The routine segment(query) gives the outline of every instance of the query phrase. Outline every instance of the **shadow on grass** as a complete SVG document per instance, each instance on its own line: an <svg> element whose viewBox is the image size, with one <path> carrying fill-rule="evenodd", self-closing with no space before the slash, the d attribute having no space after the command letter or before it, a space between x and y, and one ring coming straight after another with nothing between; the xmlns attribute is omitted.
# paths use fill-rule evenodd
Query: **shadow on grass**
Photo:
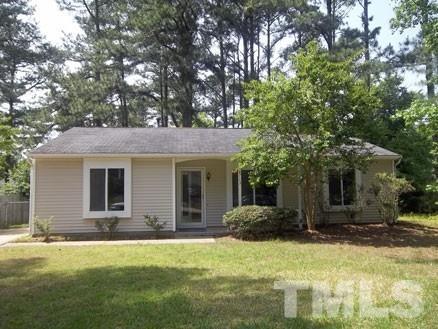
<svg viewBox="0 0 438 329"><path fill-rule="evenodd" d="M333 225L319 228L317 233L310 234L306 232L302 233L294 233L285 239L292 239L299 242L306 243L318 243L349 244L361 246L386 247L432 247L437 246L438 236L438 228L431 227L411 222L407 222L403 221L391 227L389 227L379 224L357 224Z"/></svg>
<svg viewBox="0 0 438 329"><path fill-rule="evenodd" d="M29 258L22 258L8 259L0 261L0 280L5 279L10 277L17 278L28 275L27 274L31 271L36 269L42 266L47 260L43 257L33 257ZM0 284L0 288L2 287Z"/></svg>
<svg viewBox="0 0 438 329"><path fill-rule="evenodd" d="M339 328L342 324L339 319L327 320L315 320L307 316L290 319L283 318L284 291L273 290L273 279L256 279L239 276L212 276L208 270L197 268L142 266L120 267L115 266L93 268L72 272L54 272L36 273L32 270L43 260L32 259L26 265L24 260L8 261L0 266L9 265L13 275L18 277L16 282L0 281L0 322L3 328L273 328ZM307 299L304 309L309 308L310 303Z"/></svg>

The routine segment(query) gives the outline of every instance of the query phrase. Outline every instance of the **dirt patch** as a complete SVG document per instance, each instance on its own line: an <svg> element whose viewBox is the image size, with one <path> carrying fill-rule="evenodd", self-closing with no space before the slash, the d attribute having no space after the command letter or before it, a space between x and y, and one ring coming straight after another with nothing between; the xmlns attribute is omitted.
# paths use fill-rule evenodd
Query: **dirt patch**
<svg viewBox="0 0 438 329"><path fill-rule="evenodd" d="M380 224L365 224L361 225L355 224L333 225L319 228L318 231L310 233L306 232L294 233L286 238L305 243L320 243L349 244L363 246L386 247L434 247L438 246L438 228L426 226L415 223L403 221L391 227Z"/></svg>

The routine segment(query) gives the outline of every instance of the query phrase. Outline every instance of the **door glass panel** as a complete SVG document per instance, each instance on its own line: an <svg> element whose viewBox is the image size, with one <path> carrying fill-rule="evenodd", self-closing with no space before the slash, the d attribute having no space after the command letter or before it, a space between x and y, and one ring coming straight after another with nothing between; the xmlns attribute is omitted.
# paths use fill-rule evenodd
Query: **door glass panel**
<svg viewBox="0 0 438 329"><path fill-rule="evenodd" d="M182 171L181 174L181 189L182 187L181 196L181 222L186 224L193 223L202 223L202 178L201 171Z"/></svg>

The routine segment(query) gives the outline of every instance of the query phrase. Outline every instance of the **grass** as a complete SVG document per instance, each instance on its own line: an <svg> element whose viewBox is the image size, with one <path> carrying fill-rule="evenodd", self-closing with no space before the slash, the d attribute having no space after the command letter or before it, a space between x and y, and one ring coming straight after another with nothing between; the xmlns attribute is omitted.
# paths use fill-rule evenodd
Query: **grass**
<svg viewBox="0 0 438 329"><path fill-rule="evenodd" d="M319 237L303 237L286 241L242 242L227 238L219 239L217 244L74 247L17 247L0 249L0 327L7 328L312 328L438 328L438 257L436 219L415 218L415 223L403 218L401 225L393 230L377 226L361 226L354 231L350 227L339 229L334 238L326 238L334 232L324 230ZM416 319L403 319L392 316L388 318L360 318L356 312L352 318L334 317L314 318L310 316L311 303L308 294L300 294L298 318L286 320L283 315L284 292L272 289L276 280L326 280L333 284L341 280L361 280L372 280L375 285L374 296L378 305L392 306L395 302L390 295L392 284L400 280L414 280L423 286L424 312ZM370 233L370 240L363 239L362 232ZM345 242L341 239L347 232L351 236Z"/></svg>

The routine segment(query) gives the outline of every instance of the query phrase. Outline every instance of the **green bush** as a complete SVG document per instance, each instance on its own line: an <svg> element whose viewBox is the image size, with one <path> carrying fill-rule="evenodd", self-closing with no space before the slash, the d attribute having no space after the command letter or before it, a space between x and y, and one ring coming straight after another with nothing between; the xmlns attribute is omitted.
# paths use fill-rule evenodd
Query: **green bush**
<svg viewBox="0 0 438 329"><path fill-rule="evenodd" d="M113 235L117 230L119 222L119 218L115 216L113 217L112 217L101 219L95 221L95 227L101 232L106 234L109 241L112 239Z"/></svg>
<svg viewBox="0 0 438 329"><path fill-rule="evenodd" d="M263 206L241 206L243 207L238 207L226 213L223 218L224 223L235 237L243 239L257 239L269 236L279 236L285 232L291 230L297 222L296 223L297 212L292 209Z"/></svg>
<svg viewBox="0 0 438 329"><path fill-rule="evenodd" d="M152 216L147 214L145 215L144 216L145 220L145 224L153 229L155 232L157 238L161 230L165 227L166 223L165 221L161 223L158 216Z"/></svg>
<svg viewBox="0 0 438 329"><path fill-rule="evenodd" d="M34 223L35 227L39 233L43 236L43 241L46 242L50 242L51 228L52 217L43 219L41 219L37 217L34 218Z"/></svg>
<svg viewBox="0 0 438 329"><path fill-rule="evenodd" d="M400 194L415 190L410 183L405 179L395 177L395 175L386 173L377 173L372 184L372 189L376 198L379 213L384 224L391 225L395 224L399 216L398 205Z"/></svg>

